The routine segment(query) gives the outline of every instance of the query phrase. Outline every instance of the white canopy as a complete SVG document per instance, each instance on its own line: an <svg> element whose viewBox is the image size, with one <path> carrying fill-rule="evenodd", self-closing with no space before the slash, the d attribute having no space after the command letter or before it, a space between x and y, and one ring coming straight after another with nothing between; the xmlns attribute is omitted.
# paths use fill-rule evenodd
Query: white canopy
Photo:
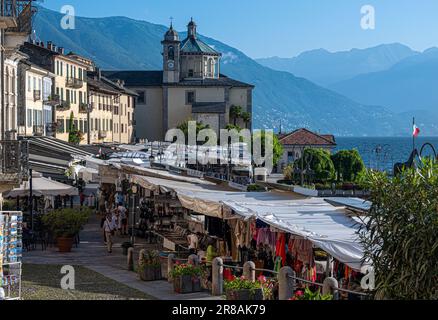
<svg viewBox="0 0 438 320"><path fill-rule="evenodd" d="M134 175L130 180L149 190L154 191L160 190L164 192L174 191L177 195L183 207L187 208L199 213L209 216L223 218L223 212L224 202L229 201L239 202L254 201L256 196L259 200L268 201L273 204L276 201L291 199L292 197L290 194L269 192L258 193L238 192L227 191L228 189L202 179L185 177L178 177L188 179L192 183L187 182L171 180L153 177Z"/></svg>
<svg viewBox="0 0 438 320"><path fill-rule="evenodd" d="M359 223L354 219L348 216L345 207L335 207L321 198L308 198L285 192L234 192L221 190L219 186L168 180L152 177L134 176L133 181L151 190L175 191L183 207L208 216L223 218L230 218L230 213L233 212L243 219L256 218L278 229L307 239L337 259L355 270L365 273L368 265L364 266L362 260L364 250L358 238ZM205 180L196 179L200 183Z"/></svg>
<svg viewBox="0 0 438 320"><path fill-rule="evenodd" d="M51 180L52 179L44 178L40 173L33 173L32 184L32 192L34 196L77 196L78 192L77 188ZM14 189L7 194L6 197L11 198L15 198L19 196L29 196L30 181L26 181L18 188Z"/></svg>
<svg viewBox="0 0 438 320"><path fill-rule="evenodd" d="M363 248L358 239L359 224L353 219L347 216L347 211L343 208L335 208L323 199L319 198L309 198L307 199L289 201L282 203L275 203L259 201L243 203L227 202L224 203L235 211L235 212L244 216L251 214L255 217L274 227L289 233L308 239L318 247L327 252L340 261L346 264L357 271L364 271L366 269L362 264L363 252Z"/></svg>

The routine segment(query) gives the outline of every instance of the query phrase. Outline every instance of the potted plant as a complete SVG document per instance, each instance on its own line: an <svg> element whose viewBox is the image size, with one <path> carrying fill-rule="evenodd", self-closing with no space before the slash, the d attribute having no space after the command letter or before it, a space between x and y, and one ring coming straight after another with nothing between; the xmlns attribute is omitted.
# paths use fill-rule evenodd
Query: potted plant
<svg viewBox="0 0 438 320"><path fill-rule="evenodd" d="M139 276L142 281L156 281L162 279L161 269L161 265L158 251L151 251L141 250L139 255L138 272Z"/></svg>
<svg viewBox="0 0 438 320"><path fill-rule="evenodd" d="M239 301L252 301L250 300L259 301L264 300L264 292L262 282L258 280L256 281L252 281L248 280L243 277L238 278L234 278L233 280L225 282L224 287L226 295L226 300Z"/></svg>
<svg viewBox="0 0 438 320"><path fill-rule="evenodd" d="M133 247L132 243L127 241L128 242L123 242L121 246L123 250L123 255L127 256L128 254L128 249Z"/></svg>
<svg viewBox="0 0 438 320"><path fill-rule="evenodd" d="M180 264L176 265L171 273L174 283L174 292L182 294L198 292L202 291L201 284L201 278L203 274L203 270L202 267L189 264Z"/></svg>
<svg viewBox="0 0 438 320"><path fill-rule="evenodd" d="M305 288L305 290L304 291L300 290L297 291L294 296L289 300L293 301L297 301L316 300L321 300L325 301L329 300L333 300L333 296L329 294L327 295L322 295L320 291L312 292L309 288Z"/></svg>
<svg viewBox="0 0 438 320"><path fill-rule="evenodd" d="M82 228L87 222L90 215L90 211L85 209L80 210L70 209L64 209L60 210L56 210L43 216L42 219L43 224L44 224L56 239L59 252L65 253L70 252L73 244L74 237L79 233Z"/></svg>

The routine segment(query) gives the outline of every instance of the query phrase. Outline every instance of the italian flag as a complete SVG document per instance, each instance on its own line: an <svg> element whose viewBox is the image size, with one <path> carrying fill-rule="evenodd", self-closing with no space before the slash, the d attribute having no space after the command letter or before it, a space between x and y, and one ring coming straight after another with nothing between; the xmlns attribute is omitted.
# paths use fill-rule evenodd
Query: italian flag
<svg viewBox="0 0 438 320"><path fill-rule="evenodd" d="M415 138L419 136L420 132L420 130L416 125L415 123L413 126L413 135Z"/></svg>

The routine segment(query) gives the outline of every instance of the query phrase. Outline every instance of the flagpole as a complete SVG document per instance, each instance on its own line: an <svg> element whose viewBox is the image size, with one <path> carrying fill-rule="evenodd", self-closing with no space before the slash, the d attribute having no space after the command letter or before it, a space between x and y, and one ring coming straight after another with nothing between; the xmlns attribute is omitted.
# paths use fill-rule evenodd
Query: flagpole
<svg viewBox="0 0 438 320"><path fill-rule="evenodd" d="M414 153L415 149L415 137L416 139L415 135L415 131L413 134L413 150L412 150ZM413 117L413 130L415 130L415 117Z"/></svg>

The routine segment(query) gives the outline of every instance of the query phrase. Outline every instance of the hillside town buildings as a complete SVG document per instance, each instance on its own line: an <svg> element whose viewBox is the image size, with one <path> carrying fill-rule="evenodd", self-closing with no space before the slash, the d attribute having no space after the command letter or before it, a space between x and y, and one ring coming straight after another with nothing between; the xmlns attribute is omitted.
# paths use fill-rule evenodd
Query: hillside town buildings
<svg viewBox="0 0 438 320"><path fill-rule="evenodd" d="M54 130L49 130L52 136L67 142L71 140L71 135L75 133L80 134L80 144L109 143L129 143L134 141L133 116L135 93L126 89L121 82L116 83L106 79L102 79L100 71L91 60L71 52L66 54L64 48L57 47L50 41L45 44L41 42L26 42L19 50L28 55L30 61L55 75L51 93L47 100L52 106L53 117L51 126Z"/></svg>

